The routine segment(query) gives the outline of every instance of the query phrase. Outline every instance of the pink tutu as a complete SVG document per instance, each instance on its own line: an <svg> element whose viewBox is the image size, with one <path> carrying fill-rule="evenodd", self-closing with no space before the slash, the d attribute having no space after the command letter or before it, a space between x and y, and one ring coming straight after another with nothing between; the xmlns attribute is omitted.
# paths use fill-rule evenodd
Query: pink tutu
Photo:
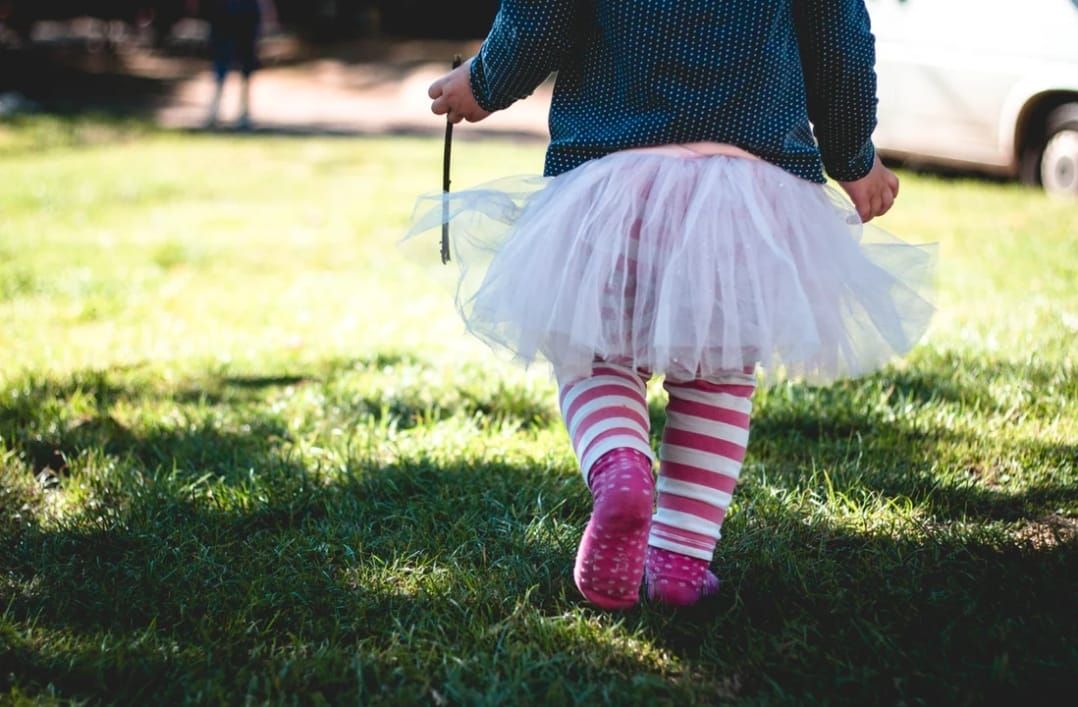
<svg viewBox="0 0 1078 707"><path fill-rule="evenodd" d="M622 151L588 163L554 178L511 178L448 195L434 194L421 198L409 236L440 226L448 214L454 259L462 269L456 302L469 331L494 347L505 349L525 365L544 357L563 375L587 375L598 358L682 380L715 376L761 363L766 373L822 382L867 373L910 349L924 333L933 311L928 296L934 258L932 247L909 245L876 228L862 225L851 205L836 190L805 181L761 160L665 150Z"/></svg>

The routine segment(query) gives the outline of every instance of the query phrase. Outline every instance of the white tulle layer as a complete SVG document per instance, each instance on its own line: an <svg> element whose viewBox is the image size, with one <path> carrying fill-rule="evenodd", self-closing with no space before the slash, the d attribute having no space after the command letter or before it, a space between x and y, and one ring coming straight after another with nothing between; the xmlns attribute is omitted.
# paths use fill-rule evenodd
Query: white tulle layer
<svg viewBox="0 0 1078 707"><path fill-rule="evenodd" d="M469 331L494 347L506 349L525 365L544 357L564 376L587 375L597 358L679 379L714 377L760 363L767 373L823 382L866 373L910 349L925 331L933 311L928 295L935 254L931 247L909 245L876 228L862 225L849 203L835 190L796 178L763 161L720 156L686 158L643 152L619 152L553 178L523 177L504 179L476 189L420 198L409 237L449 221L453 257L462 270L456 301Z"/></svg>

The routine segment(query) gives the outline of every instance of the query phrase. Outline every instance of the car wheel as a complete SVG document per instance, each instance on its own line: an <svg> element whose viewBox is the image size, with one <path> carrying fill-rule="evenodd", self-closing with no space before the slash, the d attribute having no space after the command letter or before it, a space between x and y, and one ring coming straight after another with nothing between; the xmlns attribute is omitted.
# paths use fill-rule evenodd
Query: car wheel
<svg viewBox="0 0 1078 707"><path fill-rule="evenodd" d="M1070 103L1056 109L1049 115L1046 124L1048 136L1041 154L1040 167L1040 175L1045 191L1053 195L1078 199L1078 103Z"/></svg>

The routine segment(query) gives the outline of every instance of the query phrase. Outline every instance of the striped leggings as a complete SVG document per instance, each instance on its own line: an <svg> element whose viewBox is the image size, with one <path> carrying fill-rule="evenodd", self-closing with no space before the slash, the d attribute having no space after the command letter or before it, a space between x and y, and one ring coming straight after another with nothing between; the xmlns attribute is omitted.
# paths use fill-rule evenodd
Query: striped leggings
<svg viewBox="0 0 1078 707"><path fill-rule="evenodd" d="M752 397L756 380L750 371L735 371L717 378L685 382L665 381L663 386L670 396L661 446L657 510L652 520L648 545L710 562L739 476L748 439ZM590 378L559 381L561 410L586 481L594 464L606 453L619 448L632 448L654 459L649 440L650 419L645 393L646 375L613 364L597 363Z"/></svg>

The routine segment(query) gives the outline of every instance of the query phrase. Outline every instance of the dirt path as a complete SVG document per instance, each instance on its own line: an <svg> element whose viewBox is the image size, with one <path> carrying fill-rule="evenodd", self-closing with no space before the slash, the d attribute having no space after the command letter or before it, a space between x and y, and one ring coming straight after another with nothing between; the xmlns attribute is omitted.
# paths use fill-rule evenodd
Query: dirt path
<svg viewBox="0 0 1078 707"><path fill-rule="evenodd" d="M458 52L466 55L474 52L478 43L406 42L396 44L362 48L351 54L275 64L271 57L264 68L256 74L252 87L252 112L256 130L274 130L294 132L422 133L441 134L445 122L430 113L426 87L446 69L446 60L434 60L435 56L449 57ZM213 79L208 67L202 64L193 75L178 81L167 100L155 109L156 119L164 126L178 128L202 127L213 90ZM473 134L499 134L541 139L548 138L546 118L551 96L550 83L542 85L533 97L478 123L460 129ZM238 78L232 77L227 85L220 118L225 126L231 124L238 114Z"/></svg>
<svg viewBox="0 0 1078 707"><path fill-rule="evenodd" d="M263 68L255 75L252 91L254 130L295 133L394 134L442 134L445 121L430 114L426 90L431 81L446 70L454 54L473 55L480 42L424 40L360 40L328 46L307 47L294 38L282 35L262 41ZM102 110L147 116L166 127L185 129L204 128L214 85L205 47L205 28L193 24L197 33L172 45L167 53L133 45L106 49L75 37L0 51L0 93L24 96L47 111L74 112ZM478 124L460 127L461 136L506 135L542 140L547 138L546 116L551 96L551 84L542 85L534 96ZM238 118L239 80L233 75L227 84L219 124L226 129Z"/></svg>

